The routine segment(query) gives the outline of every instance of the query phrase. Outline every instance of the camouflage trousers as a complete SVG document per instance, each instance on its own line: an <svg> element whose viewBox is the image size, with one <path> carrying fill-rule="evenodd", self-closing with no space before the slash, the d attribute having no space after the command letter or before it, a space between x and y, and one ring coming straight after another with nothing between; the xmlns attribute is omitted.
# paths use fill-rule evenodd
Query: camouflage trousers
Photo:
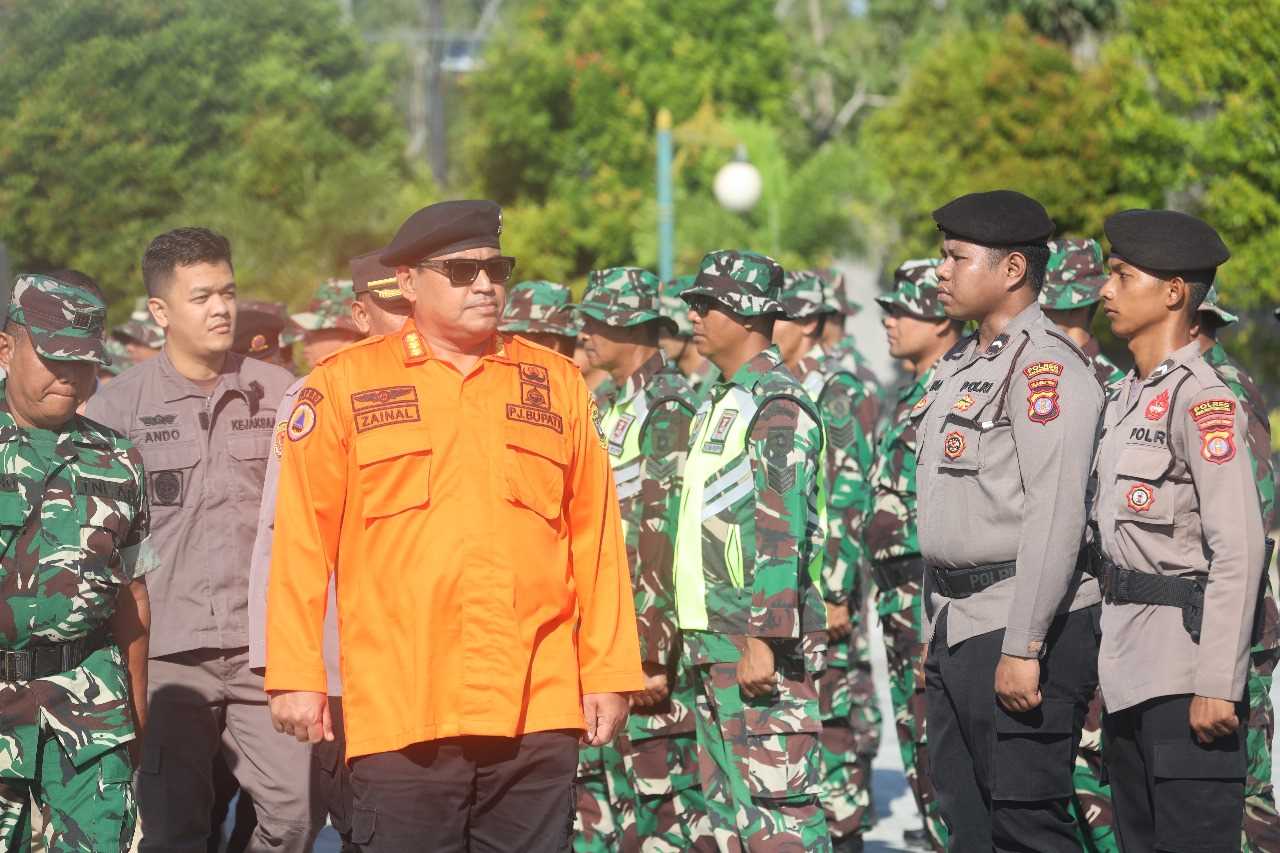
<svg viewBox="0 0 1280 853"><path fill-rule="evenodd" d="M1247 728L1248 773L1245 790L1245 811L1241 853L1280 853L1280 817L1277 812L1271 780L1272 774L1271 747L1275 730L1274 709L1270 695L1274 672L1280 650L1254 652L1249 670L1247 689L1250 712Z"/></svg>
<svg viewBox="0 0 1280 853"><path fill-rule="evenodd" d="M122 853L129 849L137 819L137 810L132 787L132 769L126 746L122 745L78 768L71 764L55 738L42 737L35 780L0 779L0 850L4 853L27 853L32 847L32 803L40 810L42 826L40 846L45 853Z"/></svg>
<svg viewBox="0 0 1280 853"><path fill-rule="evenodd" d="M921 641L921 601L918 594L904 596L903 600L915 600L915 607L881 614L886 652L890 694L895 717L895 728L905 774L934 851L945 851L949 834L938 806L929 771L926 727L926 701L923 680L917 676L922 670L925 647Z"/></svg>
<svg viewBox="0 0 1280 853"><path fill-rule="evenodd" d="M573 845L574 853L679 853L683 851L715 851L715 846L697 771L697 743L693 732L630 741L625 734L618 735L613 744L602 747L585 747L581 750L576 790L576 809Z"/></svg>
<svg viewBox="0 0 1280 853"><path fill-rule="evenodd" d="M855 675L848 667L849 641L842 641L828 647L828 654L833 662L820 675L817 682L818 700L822 729L819 739L821 786L821 801L831 836L836 839L859 834L874 826L874 812L871 801L871 766L873 755L863 751L867 743L865 732L854 727L854 718L857 711L854 694Z"/></svg>
<svg viewBox="0 0 1280 853"><path fill-rule="evenodd" d="M832 846L820 800L820 724L816 686L798 658L791 662L779 659L777 689L772 695L753 699L745 698L738 687L735 663L700 664L697 668L696 726L700 778L717 847L722 853L830 853Z"/></svg>
<svg viewBox="0 0 1280 853"><path fill-rule="evenodd" d="M1081 838L1082 848L1089 853L1120 853L1119 839L1115 832L1111 792L1105 776L1102 751L1102 726L1103 704L1100 688L1091 700L1083 726L1073 769L1074 796L1071 806Z"/></svg>

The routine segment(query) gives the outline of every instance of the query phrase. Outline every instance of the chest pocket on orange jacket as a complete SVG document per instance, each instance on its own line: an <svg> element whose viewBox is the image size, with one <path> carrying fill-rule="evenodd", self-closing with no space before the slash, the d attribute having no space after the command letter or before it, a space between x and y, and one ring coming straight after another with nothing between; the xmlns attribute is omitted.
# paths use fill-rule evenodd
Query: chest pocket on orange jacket
<svg viewBox="0 0 1280 853"><path fill-rule="evenodd" d="M544 518L553 521L560 518L564 496L564 486L569 460L568 450L562 435L551 430L530 424L511 422L506 425L504 471L509 499L533 511Z"/></svg>
<svg viewBox="0 0 1280 853"><path fill-rule="evenodd" d="M430 497L430 476L432 453L429 433L424 429L417 429L407 426L374 430L358 436L355 442L356 458L359 468L358 476L364 518L370 519L391 517L404 511L428 505Z"/></svg>

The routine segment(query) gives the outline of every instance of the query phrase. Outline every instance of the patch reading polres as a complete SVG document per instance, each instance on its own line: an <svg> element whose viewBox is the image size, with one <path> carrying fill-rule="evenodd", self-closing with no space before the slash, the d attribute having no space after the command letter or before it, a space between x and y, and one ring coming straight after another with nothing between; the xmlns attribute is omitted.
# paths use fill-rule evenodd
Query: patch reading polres
<svg viewBox="0 0 1280 853"><path fill-rule="evenodd" d="M395 386L386 388L368 389L351 395L353 415L357 432L365 432L376 428L420 421L417 389L413 386Z"/></svg>

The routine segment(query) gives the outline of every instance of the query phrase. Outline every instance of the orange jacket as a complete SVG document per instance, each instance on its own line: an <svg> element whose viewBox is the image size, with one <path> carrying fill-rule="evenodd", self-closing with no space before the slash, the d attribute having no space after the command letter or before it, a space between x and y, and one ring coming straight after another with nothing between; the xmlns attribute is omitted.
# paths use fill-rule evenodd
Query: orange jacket
<svg viewBox="0 0 1280 853"><path fill-rule="evenodd" d="M399 333L358 343L322 361L308 381L276 443L283 453L268 600L266 689L326 691L322 630L329 575L335 570L348 757L394 750L413 743L461 735L513 736L541 730L585 728L580 694L642 689L637 633L615 487L589 392L572 361L518 338L506 338L465 377L447 362L433 358L410 320Z"/></svg>

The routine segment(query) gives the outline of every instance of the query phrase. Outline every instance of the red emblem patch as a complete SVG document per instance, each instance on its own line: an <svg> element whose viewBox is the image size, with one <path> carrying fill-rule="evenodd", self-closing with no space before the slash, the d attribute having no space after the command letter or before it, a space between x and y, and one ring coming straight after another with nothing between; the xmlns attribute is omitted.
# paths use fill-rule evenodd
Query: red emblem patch
<svg viewBox="0 0 1280 853"><path fill-rule="evenodd" d="M1215 399L1201 402L1190 407L1189 412L1200 432L1202 441L1201 454L1205 460L1215 464L1223 464L1235 457L1236 451L1234 440L1234 416L1236 404L1234 400Z"/></svg>
<svg viewBox="0 0 1280 853"><path fill-rule="evenodd" d="M1168 410L1170 403L1168 390L1166 389L1150 401L1146 409L1145 414L1146 419L1153 421L1157 421L1164 417Z"/></svg>
<svg viewBox="0 0 1280 853"><path fill-rule="evenodd" d="M944 455L951 460L957 459L964 454L966 446L965 437L959 432L954 431L949 433L944 437L943 446Z"/></svg>
<svg viewBox="0 0 1280 853"><path fill-rule="evenodd" d="M1126 497L1128 508L1134 512L1143 513L1148 512L1155 500L1155 492L1151 486L1142 483L1132 486Z"/></svg>
<svg viewBox="0 0 1280 853"><path fill-rule="evenodd" d="M1043 425L1057 418L1061 411L1059 403L1058 383L1063 371L1063 365L1057 362L1044 361L1031 364L1022 371L1028 382L1028 419Z"/></svg>

